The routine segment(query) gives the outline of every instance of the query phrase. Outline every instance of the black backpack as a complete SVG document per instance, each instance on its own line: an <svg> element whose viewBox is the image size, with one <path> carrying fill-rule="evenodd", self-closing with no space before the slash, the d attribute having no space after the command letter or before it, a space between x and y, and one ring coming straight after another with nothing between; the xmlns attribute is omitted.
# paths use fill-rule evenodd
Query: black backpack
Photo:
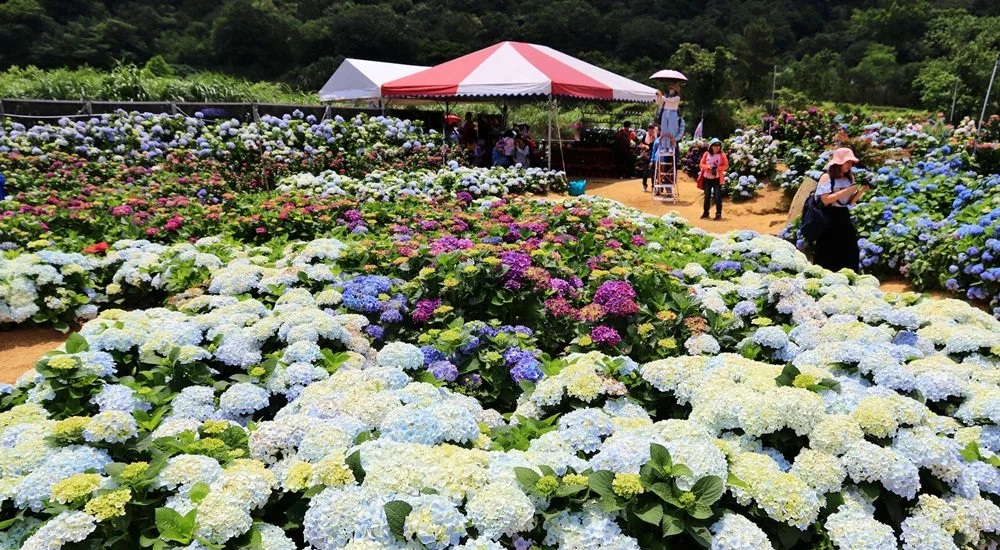
<svg viewBox="0 0 1000 550"><path fill-rule="evenodd" d="M815 241L826 229L830 222L829 218L821 201L814 193L805 199L802 215L802 223L800 229L800 233L807 241Z"/></svg>

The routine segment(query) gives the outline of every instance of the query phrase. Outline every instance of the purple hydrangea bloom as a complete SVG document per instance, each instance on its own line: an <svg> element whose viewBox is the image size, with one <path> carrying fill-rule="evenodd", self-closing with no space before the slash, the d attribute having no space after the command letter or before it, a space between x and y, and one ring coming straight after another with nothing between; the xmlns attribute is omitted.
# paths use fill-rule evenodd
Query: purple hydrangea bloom
<svg viewBox="0 0 1000 550"><path fill-rule="evenodd" d="M367 335L372 338L376 340L382 339L384 334L384 330L381 326L377 325L368 325L364 330Z"/></svg>
<svg viewBox="0 0 1000 550"><path fill-rule="evenodd" d="M529 255L519 252L507 251L500 254L500 258L503 265L507 268L507 272L504 274L503 279L505 288L513 290L519 289L526 273L531 264L531 259Z"/></svg>
<svg viewBox="0 0 1000 550"><path fill-rule="evenodd" d="M488 325L484 325L476 330L479 336L484 336L490 339L495 338L498 333L498 330L492 326Z"/></svg>
<svg viewBox="0 0 1000 550"><path fill-rule="evenodd" d="M907 346L914 346L917 344L918 338L917 334L909 331L899 331L892 341L893 344Z"/></svg>
<svg viewBox="0 0 1000 550"><path fill-rule="evenodd" d="M438 298L434 299L423 299L418 302L414 311L411 316L414 321L419 322L425 322L431 318L435 309L441 304L442 300Z"/></svg>
<svg viewBox="0 0 1000 550"><path fill-rule="evenodd" d="M711 269L716 272L731 271L738 271L742 268L740 262L729 260L719 261L714 263Z"/></svg>
<svg viewBox="0 0 1000 550"><path fill-rule="evenodd" d="M380 322L387 323L398 323L403 321L403 317L399 310L395 309L387 309L383 311L379 318Z"/></svg>
<svg viewBox="0 0 1000 550"><path fill-rule="evenodd" d="M445 361L446 357L443 352L434 347L429 345L426 345L420 348L424 358L424 363L427 365L440 361Z"/></svg>
<svg viewBox="0 0 1000 550"><path fill-rule="evenodd" d="M594 327L591 332L591 339L596 343L606 345L612 347L617 345L621 340L620 334L613 328L601 324L600 326Z"/></svg>
<svg viewBox="0 0 1000 550"><path fill-rule="evenodd" d="M466 355L471 353L475 351L480 346L481 342L479 338L473 335L470 340L459 348L459 352Z"/></svg>
<svg viewBox="0 0 1000 550"><path fill-rule="evenodd" d="M529 337L533 336L534 332L529 328L525 326L521 325L505 325L500 327L499 331L512 334L521 334Z"/></svg>
<svg viewBox="0 0 1000 550"><path fill-rule="evenodd" d="M533 357L520 361L511 369L511 377L515 382L519 382L525 380L532 382L536 382L545 376L540 369L541 363Z"/></svg>
<svg viewBox="0 0 1000 550"><path fill-rule="evenodd" d="M439 238L430 244L430 253L435 256L457 250L465 250L470 249L475 245L472 241L464 238L460 239L450 235Z"/></svg>
<svg viewBox="0 0 1000 550"><path fill-rule="evenodd" d="M634 300L636 294L632 286L626 281L607 281L600 286L595 293L594 302L602 306L610 315L625 316L630 315L638 312L638 306Z"/></svg>
<svg viewBox="0 0 1000 550"><path fill-rule="evenodd" d="M511 347L506 350L503 355L506 364L511 367L525 359L534 359L534 354L530 351L517 347Z"/></svg>
<svg viewBox="0 0 1000 550"><path fill-rule="evenodd" d="M445 360L440 360L432 363L428 366L428 370L437 380L449 382L454 381L458 375L458 368L452 363Z"/></svg>
<svg viewBox="0 0 1000 550"><path fill-rule="evenodd" d="M362 275L344 283L343 296L343 302L349 309L364 313L377 313L383 308L383 304L378 298L379 294L387 293L391 289L392 281L388 277L372 275Z"/></svg>

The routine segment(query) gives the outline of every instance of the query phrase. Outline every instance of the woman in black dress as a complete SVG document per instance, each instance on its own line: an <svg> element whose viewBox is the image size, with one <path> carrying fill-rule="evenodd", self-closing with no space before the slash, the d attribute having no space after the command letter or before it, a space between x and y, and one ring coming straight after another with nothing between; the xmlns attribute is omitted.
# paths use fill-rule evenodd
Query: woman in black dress
<svg viewBox="0 0 1000 550"><path fill-rule="evenodd" d="M845 268L858 271L860 262L857 232L850 215L850 209L869 188L855 183L851 170L858 160L850 148L838 148L827 165L827 172L821 176L814 194L822 203L829 222L827 226L816 241L815 263L833 272Z"/></svg>

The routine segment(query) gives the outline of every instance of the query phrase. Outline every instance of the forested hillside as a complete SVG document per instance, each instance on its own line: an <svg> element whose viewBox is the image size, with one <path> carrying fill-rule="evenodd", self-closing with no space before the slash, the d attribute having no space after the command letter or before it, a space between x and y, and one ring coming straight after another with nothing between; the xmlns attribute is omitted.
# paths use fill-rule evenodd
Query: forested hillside
<svg viewBox="0 0 1000 550"><path fill-rule="evenodd" d="M218 2L141 0L9 0L0 4L0 68L33 65L43 68L89 66L106 69L121 61L141 64L160 54L182 74L195 70L216 70L256 80L280 80L302 90L316 90L344 56L430 65L504 39L521 40L549 45L640 79L666 65L681 69L697 79L698 96L762 100L770 97L774 65L778 66L778 87L785 99L831 100L948 109L957 80L959 113L976 112L1000 46L1000 3L995 0L906 1L842 0L556 0L552 1L494 0L405 0L338 2L314 0L223 0Z"/></svg>

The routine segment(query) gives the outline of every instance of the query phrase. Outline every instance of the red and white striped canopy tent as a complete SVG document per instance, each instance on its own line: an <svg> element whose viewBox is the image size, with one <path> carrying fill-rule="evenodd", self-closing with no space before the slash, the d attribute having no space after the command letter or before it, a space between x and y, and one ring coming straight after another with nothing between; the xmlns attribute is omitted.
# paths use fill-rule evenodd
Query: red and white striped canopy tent
<svg viewBox="0 0 1000 550"><path fill-rule="evenodd" d="M631 80L548 47L534 44L507 41L499 43L458 58L383 84L381 88L382 97L434 97L445 98L466 97L470 98L535 96L642 102L654 102L656 89Z"/></svg>
<svg viewBox="0 0 1000 550"><path fill-rule="evenodd" d="M549 103L548 144L552 144L552 120L557 107L554 98L565 97L592 100L609 100L654 103L657 89L631 80L548 47L529 43L506 41L392 81L384 83L381 88L382 97L453 98L474 99L524 97L546 97ZM552 146L547 148L548 164L551 169Z"/></svg>

